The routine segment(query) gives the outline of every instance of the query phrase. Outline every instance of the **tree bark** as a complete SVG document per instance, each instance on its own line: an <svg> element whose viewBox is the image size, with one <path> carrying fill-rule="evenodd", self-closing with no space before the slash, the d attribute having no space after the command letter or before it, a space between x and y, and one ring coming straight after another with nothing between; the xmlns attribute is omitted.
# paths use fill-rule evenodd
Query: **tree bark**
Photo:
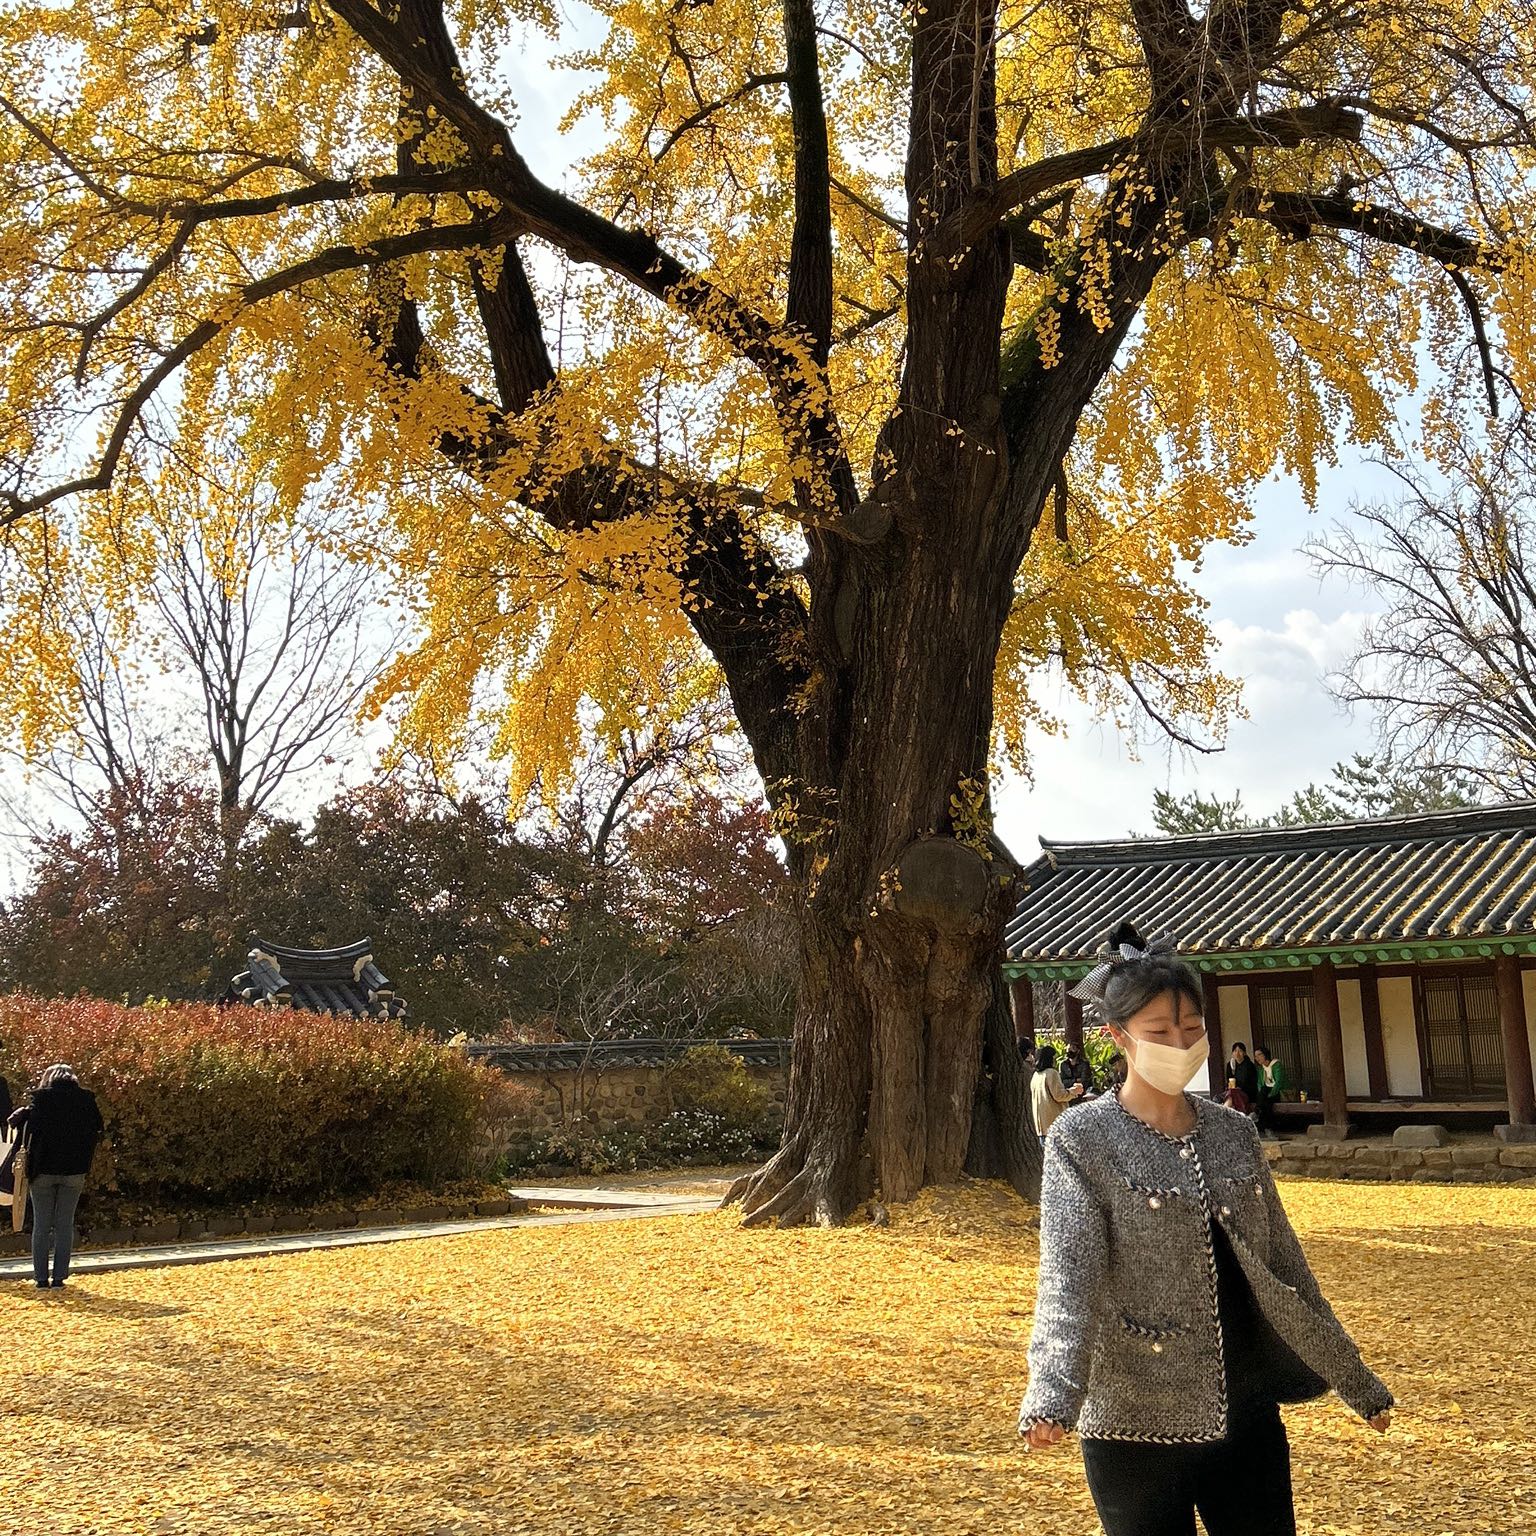
<svg viewBox="0 0 1536 1536"><path fill-rule="evenodd" d="M996 961L1015 886L1016 867L987 829L986 762L991 724L991 682L1012 575L963 579L956 543L983 544L989 486L957 476L952 538L927 537L924 522L896 513L882 551L888 563L882 583L861 583L857 563L848 564L858 622L833 626L833 640L847 639L847 653L828 657L826 696L802 724L801 758L809 779L818 759L837 764L836 782L824 795L805 798L836 808L835 838L814 823L803 828L802 974L784 1146L770 1163L732 1188L748 1220L839 1222L868 1193L901 1202L926 1184L958 1180L965 1165L982 1057L983 1015L1001 981Z"/></svg>
<svg viewBox="0 0 1536 1536"><path fill-rule="evenodd" d="M1007 986L999 972L995 973L994 990L984 1021L983 1067L973 1118L971 1145L964 1170L970 1177L1005 1178L1020 1195L1032 1202L1038 1202L1042 1167L1041 1147L1034 1126L1030 1101L1031 1074L1019 1054L1016 1021L1009 1006Z"/></svg>

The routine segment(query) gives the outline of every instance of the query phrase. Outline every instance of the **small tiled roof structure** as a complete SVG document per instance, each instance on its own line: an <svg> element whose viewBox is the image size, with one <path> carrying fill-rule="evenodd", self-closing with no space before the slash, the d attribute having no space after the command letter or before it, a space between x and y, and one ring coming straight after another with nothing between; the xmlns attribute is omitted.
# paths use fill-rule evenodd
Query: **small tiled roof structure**
<svg viewBox="0 0 1536 1536"><path fill-rule="evenodd" d="M1167 931L1187 957L1212 971L1392 961L1446 960L1536 953L1536 802L1515 802L1474 810L1172 837L1083 842L1040 840L1044 855L1023 872L1024 892L1005 933L1008 972L1037 980L1080 975L1116 920L1129 917L1149 936Z"/></svg>
<svg viewBox="0 0 1536 1536"><path fill-rule="evenodd" d="M788 1038L711 1040L639 1038L631 1040L603 1040L591 1042L513 1043L471 1044L465 1048L470 1057L509 1072L544 1072L579 1069L584 1066L601 1071L624 1067L662 1066L695 1046L712 1045L727 1049L747 1066L787 1066L791 1042Z"/></svg>
<svg viewBox="0 0 1536 1536"><path fill-rule="evenodd" d="M407 1006L395 993L389 980L374 963L369 938L334 949L301 949L279 945L254 935L247 958L249 969L233 978L231 992L236 999L258 1006L284 1006L312 1012L368 1017L399 1018Z"/></svg>

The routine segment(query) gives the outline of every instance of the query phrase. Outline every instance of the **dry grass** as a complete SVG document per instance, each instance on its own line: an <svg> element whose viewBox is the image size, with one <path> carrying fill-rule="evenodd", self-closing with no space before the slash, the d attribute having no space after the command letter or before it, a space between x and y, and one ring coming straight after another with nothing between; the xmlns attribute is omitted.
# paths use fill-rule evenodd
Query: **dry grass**
<svg viewBox="0 0 1536 1536"><path fill-rule="evenodd" d="M1026 1209L994 1185L974 1185L895 1213L891 1228L744 1233L730 1214L515 1230L206 1267L86 1277L62 1295L6 1286L0 1374L0 1511L20 1536L153 1532L392 1533L408 1536L685 1532L1085 1536L1097 1530L1074 1449L1027 1457L1013 1430L1029 1327L1036 1239ZM1396 1429L1381 1441L1332 1400L1290 1412L1303 1531L1514 1536L1536 1526L1530 1362L1536 1358L1536 1189L1289 1184L1285 1195L1330 1296L1403 1402Z"/></svg>

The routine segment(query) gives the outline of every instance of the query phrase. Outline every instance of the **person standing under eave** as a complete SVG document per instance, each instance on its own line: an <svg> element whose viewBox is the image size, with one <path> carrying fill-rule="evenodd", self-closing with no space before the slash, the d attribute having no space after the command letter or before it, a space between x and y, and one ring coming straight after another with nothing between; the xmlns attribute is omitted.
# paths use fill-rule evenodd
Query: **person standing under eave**
<svg viewBox="0 0 1536 1536"><path fill-rule="evenodd" d="M1210 1536L1296 1536L1289 1447L1279 1405L1318 1398L1331 1388L1376 1431L1386 1431L1394 1401L1324 1299L1282 1205L1255 1129L1249 1117L1184 1090L1208 1059L1200 980L1164 940L1148 945L1129 922L1115 928L1101 962L1072 992L1094 1002L1129 1066L1125 1085L1059 1119L1047 1137L1041 1203L1041 1254L1027 1388L1018 1422L1029 1449L1047 1450L1074 1429L1079 1433L1087 1480L1107 1536L1194 1536L1197 1510Z"/></svg>

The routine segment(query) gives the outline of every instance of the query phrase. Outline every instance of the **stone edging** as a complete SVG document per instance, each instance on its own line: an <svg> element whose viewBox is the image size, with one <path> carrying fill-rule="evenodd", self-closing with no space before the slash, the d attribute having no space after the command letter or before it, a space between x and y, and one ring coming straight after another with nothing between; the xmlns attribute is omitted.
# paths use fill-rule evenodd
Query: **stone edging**
<svg viewBox="0 0 1536 1536"><path fill-rule="evenodd" d="M510 1197L397 1208L354 1209L345 1207L297 1208L262 1215L180 1219L172 1218L131 1228L79 1228L75 1252L126 1246L143 1247L218 1238L371 1227L387 1227L509 1215L530 1209L530 1202ZM0 1232L0 1256L30 1253L30 1237L25 1233Z"/></svg>
<svg viewBox="0 0 1536 1536"><path fill-rule="evenodd" d="M1337 1142L1299 1140L1265 1144L1265 1154L1275 1175L1285 1176L1425 1183L1536 1184L1536 1145L1490 1146L1475 1145L1416 1148Z"/></svg>

